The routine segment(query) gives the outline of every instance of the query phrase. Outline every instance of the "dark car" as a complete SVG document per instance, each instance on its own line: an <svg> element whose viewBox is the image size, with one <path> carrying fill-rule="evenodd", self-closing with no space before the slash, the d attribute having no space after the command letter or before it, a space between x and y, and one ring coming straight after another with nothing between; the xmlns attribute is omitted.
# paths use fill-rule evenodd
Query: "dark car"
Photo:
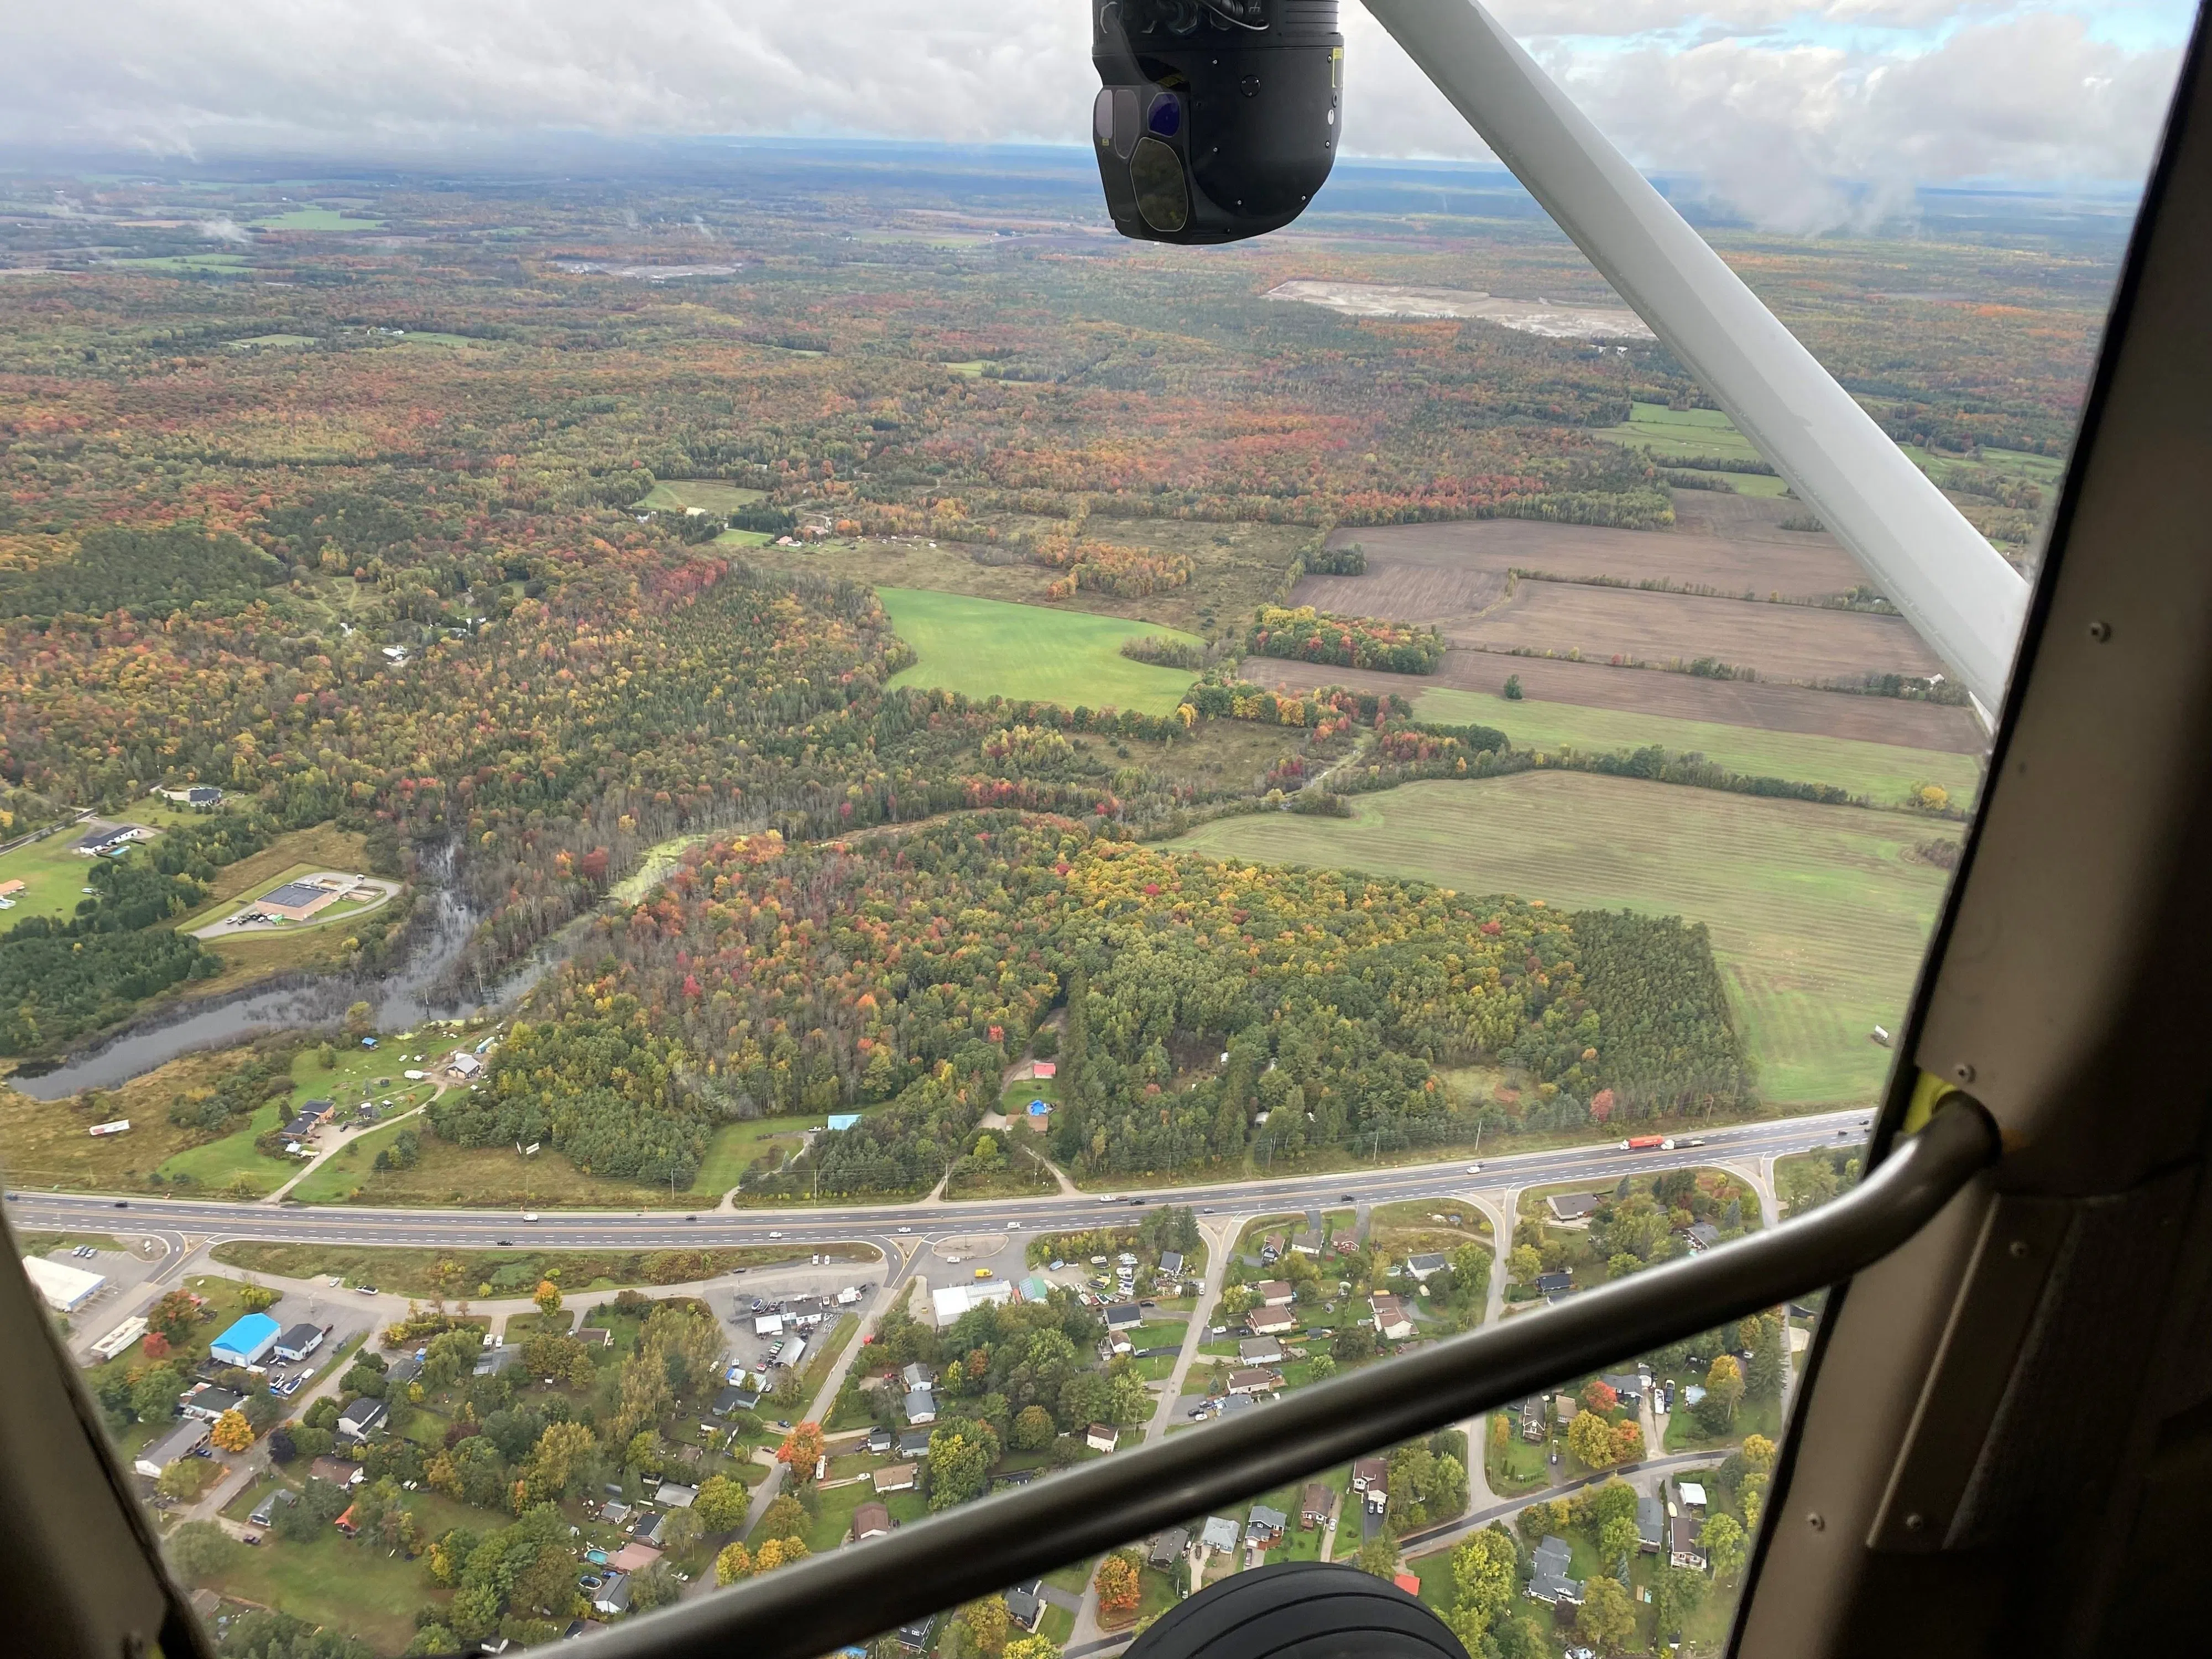
<svg viewBox="0 0 2212 1659"><path fill-rule="evenodd" d="M116 1200L112 1206L119 1209L129 1207L129 1203L127 1200Z"/></svg>

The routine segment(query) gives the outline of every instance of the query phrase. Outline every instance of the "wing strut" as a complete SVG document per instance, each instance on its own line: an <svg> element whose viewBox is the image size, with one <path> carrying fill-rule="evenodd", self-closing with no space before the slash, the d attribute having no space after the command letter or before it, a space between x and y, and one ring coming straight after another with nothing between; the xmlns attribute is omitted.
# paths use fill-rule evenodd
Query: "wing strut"
<svg viewBox="0 0 2212 1659"><path fill-rule="evenodd" d="M1985 722L2000 704L2028 601L2028 585L1476 0L1365 0L1370 11L1589 258L1863 568L1974 699Z"/></svg>

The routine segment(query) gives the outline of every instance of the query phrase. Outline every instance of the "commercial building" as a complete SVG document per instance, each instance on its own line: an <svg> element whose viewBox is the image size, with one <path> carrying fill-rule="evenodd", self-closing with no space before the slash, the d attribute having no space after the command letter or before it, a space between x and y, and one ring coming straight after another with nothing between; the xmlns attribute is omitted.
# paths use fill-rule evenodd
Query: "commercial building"
<svg viewBox="0 0 2212 1659"><path fill-rule="evenodd" d="M50 1308L58 1312L73 1313L86 1304L107 1282L105 1277L39 1256L22 1257L24 1272Z"/></svg>
<svg viewBox="0 0 2212 1659"><path fill-rule="evenodd" d="M275 1320L264 1313L246 1314L211 1341L208 1354L216 1364L258 1369L272 1353L283 1333Z"/></svg>

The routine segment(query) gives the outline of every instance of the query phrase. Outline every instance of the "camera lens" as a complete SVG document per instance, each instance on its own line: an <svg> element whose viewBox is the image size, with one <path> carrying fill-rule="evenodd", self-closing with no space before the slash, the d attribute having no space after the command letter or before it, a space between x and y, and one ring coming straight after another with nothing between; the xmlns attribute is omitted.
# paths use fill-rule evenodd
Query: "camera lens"
<svg viewBox="0 0 2212 1659"><path fill-rule="evenodd" d="M1182 231L1188 219L1189 198L1181 161L1173 149L1158 138L1148 136L1139 140L1129 165L1138 210L1147 226L1157 232L1170 234Z"/></svg>
<svg viewBox="0 0 2212 1659"><path fill-rule="evenodd" d="M1152 133L1162 137L1174 137L1182 129L1182 109L1179 102L1173 94L1161 94L1155 98L1148 112L1147 125Z"/></svg>

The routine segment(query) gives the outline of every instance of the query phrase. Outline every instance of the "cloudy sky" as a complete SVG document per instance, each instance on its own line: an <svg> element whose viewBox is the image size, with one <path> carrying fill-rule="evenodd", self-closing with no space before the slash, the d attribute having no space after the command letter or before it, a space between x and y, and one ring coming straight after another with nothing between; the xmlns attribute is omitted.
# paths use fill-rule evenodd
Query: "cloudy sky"
<svg viewBox="0 0 2212 1659"><path fill-rule="evenodd" d="M245 154L404 159L509 149L538 134L763 134L1081 142L1094 89L1082 0L651 0L621 7L602 0L109 0L95 6L0 0L0 152L117 150L182 159ZM1500 0L1498 14L1634 160L1649 169L1703 173L1716 194L1774 224L1831 218L1844 183L1891 199L1914 185L1994 180L2081 185L2138 182L2145 173L2191 15L2185 0L2012 4L1985 0ZM1483 149L1358 4L1347 0L1346 152L1387 156L1479 157Z"/></svg>

